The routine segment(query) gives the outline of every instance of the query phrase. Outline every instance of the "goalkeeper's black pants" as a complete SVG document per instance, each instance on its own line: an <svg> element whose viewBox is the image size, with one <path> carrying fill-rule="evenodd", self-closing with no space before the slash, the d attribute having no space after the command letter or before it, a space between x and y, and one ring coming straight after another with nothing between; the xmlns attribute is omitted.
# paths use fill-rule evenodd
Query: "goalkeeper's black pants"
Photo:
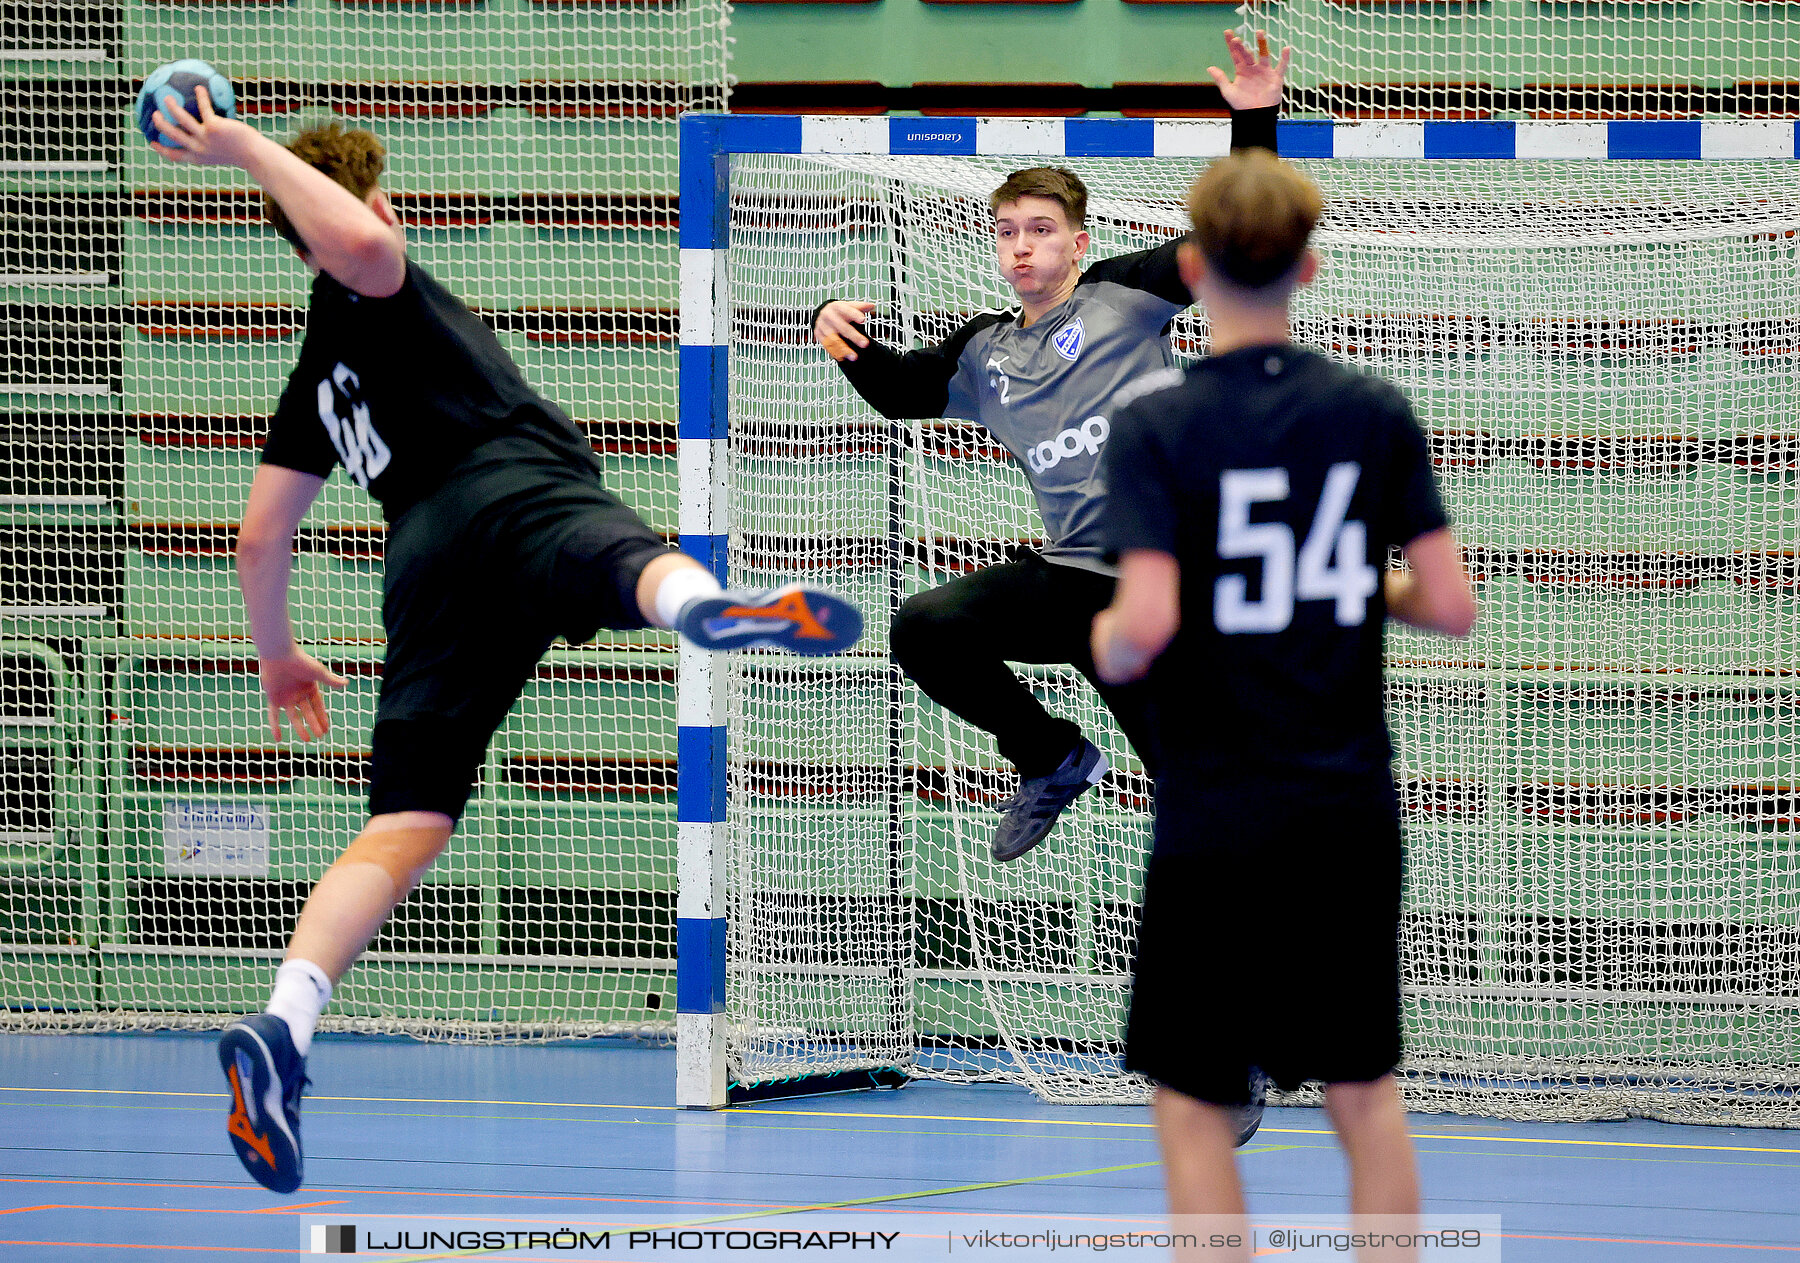
<svg viewBox="0 0 1800 1263"><path fill-rule="evenodd" d="M1108 575L1048 561L1034 553L969 574L906 600L895 618L891 640L893 658L924 693L945 708L995 737L999 752L1027 778L1052 772L1073 750L1083 734L1076 722L1051 714L1007 663L1066 664L1080 671L1098 691L1153 779L1158 765L1149 721L1149 687L1141 681L1123 686L1103 684L1095 674L1090 642L1092 618L1111 602L1116 580Z"/></svg>

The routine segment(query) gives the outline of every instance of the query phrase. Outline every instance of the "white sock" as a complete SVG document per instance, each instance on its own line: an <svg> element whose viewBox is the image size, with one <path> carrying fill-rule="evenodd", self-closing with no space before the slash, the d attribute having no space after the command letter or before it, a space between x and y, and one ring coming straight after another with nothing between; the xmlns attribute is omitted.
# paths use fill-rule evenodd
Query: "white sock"
<svg viewBox="0 0 1800 1263"><path fill-rule="evenodd" d="M681 566L671 570L661 581L655 593L654 603L658 624L664 627L674 627L684 607L693 599L716 595L724 591L711 573L698 566Z"/></svg>
<svg viewBox="0 0 1800 1263"><path fill-rule="evenodd" d="M332 992L332 985L324 971L310 961L295 959L283 963L277 971L275 985L265 1011L286 1021L297 1052L304 1057L309 1051L316 1023Z"/></svg>

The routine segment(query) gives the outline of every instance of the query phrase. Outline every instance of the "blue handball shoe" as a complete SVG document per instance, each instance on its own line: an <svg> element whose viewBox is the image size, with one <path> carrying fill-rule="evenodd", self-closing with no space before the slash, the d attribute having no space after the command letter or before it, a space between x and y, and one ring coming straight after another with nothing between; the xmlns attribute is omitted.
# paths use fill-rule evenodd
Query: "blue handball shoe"
<svg viewBox="0 0 1800 1263"><path fill-rule="evenodd" d="M300 1099L306 1083L305 1060L295 1049L287 1024L281 1018L265 1013L241 1019L225 1029L217 1053L231 1093L231 1109L226 1128L237 1156L251 1176L275 1193L289 1194L301 1187L303 1172L299 1114Z"/></svg>
<svg viewBox="0 0 1800 1263"><path fill-rule="evenodd" d="M1063 811L1074 799L1104 778L1109 768L1105 754L1084 737L1077 747L1058 768L1047 775L1021 779L1020 788L1001 808L1001 818L991 845L991 854L996 861L1009 862L1023 855L1043 841Z"/></svg>
<svg viewBox="0 0 1800 1263"><path fill-rule="evenodd" d="M682 608L675 627L691 643L703 649L721 651L771 646L806 656L832 655L855 645L864 627L861 612L844 598L811 585L794 583L757 593L727 591L716 596L694 598Z"/></svg>
<svg viewBox="0 0 1800 1263"><path fill-rule="evenodd" d="M1259 1066L1250 1069L1250 1101L1235 1111L1238 1128L1235 1146L1241 1148L1257 1133L1265 1111L1267 1092L1271 1081Z"/></svg>

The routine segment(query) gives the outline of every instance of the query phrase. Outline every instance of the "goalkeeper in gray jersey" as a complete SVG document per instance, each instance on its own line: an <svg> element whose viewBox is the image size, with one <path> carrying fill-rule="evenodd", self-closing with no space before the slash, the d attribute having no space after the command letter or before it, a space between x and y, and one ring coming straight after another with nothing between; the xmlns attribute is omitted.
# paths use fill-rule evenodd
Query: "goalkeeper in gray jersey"
<svg viewBox="0 0 1800 1263"><path fill-rule="evenodd" d="M1109 770L1105 756L1071 720L1051 715L1007 663L1072 664L1093 684L1152 775L1157 764L1144 685L1109 686L1097 677L1087 638L1092 618L1111 602L1117 570L1106 560L1098 526L1105 489L1100 465L1115 397L1128 382L1173 365L1168 324L1193 301L1177 270L1175 242L1087 265L1086 190L1078 176L1058 167L1016 171L990 196L998 264L1019 305L977 316L943 342L899 354L863 332L873 302L827 301L814 314L813 334L865 400L888 419L953 417L978 420L1024 468L1047 534L1044 549L979 570L905 601L891 630L894 659L930 698L995 737L999 751L1020 773L1020 789L1004 806L992 847L996 860L1015 860L1043 840L1065 807ZM1234 74L1210 70L1232 112L1232 146L1274 149L1276 116L1290 50L1273 60L1261 32L1257 52L1227 32Z"/></svg>

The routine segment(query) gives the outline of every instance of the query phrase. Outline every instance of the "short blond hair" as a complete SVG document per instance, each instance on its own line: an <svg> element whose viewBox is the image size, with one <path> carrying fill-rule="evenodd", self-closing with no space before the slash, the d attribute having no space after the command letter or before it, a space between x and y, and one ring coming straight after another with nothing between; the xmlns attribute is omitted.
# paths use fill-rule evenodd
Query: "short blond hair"
<svg viewBox="0 0 1800 1263"><path fill-rule="evenodd" d="M322 172L362 200L376 187L385 168L386 150L373 133L365 129L351 128L336 120L304 130L286 145L287 149L309 165ZM308 247L276 200L264 194L264 211L269 223L298 250L306 251Z"/></svg>
<svg viewBox="0 0 1800 1263"><path fill-rule="evenodd" d="M1058 167L1039 167L1014 171L990 196L990 213L996 213L1001 206L1017 202L1021 197L1034 196L1054 201L1060 206L1070 227L1079 230L1085 227L1087 209L1088 191L1082 180L1073 171Z"/></svg>
<svg viewBox="0 0 1800 1263"><path fill-rule="evenodd" d="M1210 266L1230 282L1249 289L1265 289L1288 275L1300 261L1324 207L1321 192L1309 177L1264 149L1237 151L1212 163L1190 188L1187 205L1195 239Z"/></svg>

